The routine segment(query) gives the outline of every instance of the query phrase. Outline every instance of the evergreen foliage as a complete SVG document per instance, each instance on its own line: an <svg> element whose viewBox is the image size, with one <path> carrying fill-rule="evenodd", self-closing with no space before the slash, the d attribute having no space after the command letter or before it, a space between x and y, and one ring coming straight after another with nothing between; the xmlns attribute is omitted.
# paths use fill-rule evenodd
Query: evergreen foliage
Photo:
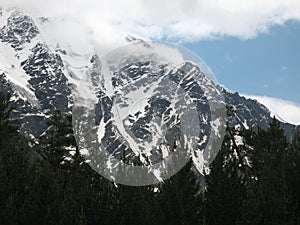
<svg viewBox="0 0 300 225"><path fill-rule="evenodd" d="M199 186L199 174L195 173L191 159L177 174L162 183L143 187L132 187L112 183L93 171L81 156L76 144L72 129L72 117L55 110L48 123L49 127L39 140L35 148L41 157L33 160L29 156L30 148L26 139L19 134L16 121L10 119L11 108L10 96L6 96L0 93L0 224L7 225L19 224L38 225L58 224L91 225L97 224L110 225L197 225L219 225L234 224L245 225L266 224L279 225L300 224L300 134L296 135L292 142L288 143L278 122L274 119L267 131L259 129L256 133L250 130L238 130L228 127L226 135L219 153L210 167L210 173L205 175L206 187ZM237 143L236 136L243 139L243 143Z"/></svg>
<svg viewBox="0 0 300 225"><path fill-rule="evenodd" d="M158 206L160 213L160 224L164 224L168 225L175 224L182 225L197 224L201 224L203 217L202 195L200 192L200 187L195 174L192 169L192 160L190 160L179 172L170 178L160 185L160 192L158 196Z"/></svg>
<svg viewBox="0 0 300 225"><path fill-rule="evenodd" d="M206 223L209 225L217 225L221 224L226 225L226 224L231 225L236 223L241 213L241 205L245 190L245 184L247 179L244 172L242 162L240 159L241 152L236 153L241 150L235 141L232 131L228 132L224 139L223 143L219 152L212 164L210 174L205 176L207 185L205 196L205 213Z"/></svg>

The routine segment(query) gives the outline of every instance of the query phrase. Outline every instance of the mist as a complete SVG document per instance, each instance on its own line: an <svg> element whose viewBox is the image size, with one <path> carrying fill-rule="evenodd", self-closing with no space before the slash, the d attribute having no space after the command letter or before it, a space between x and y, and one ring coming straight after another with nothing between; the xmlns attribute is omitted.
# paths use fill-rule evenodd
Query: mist
<svg viewBox="0 0 300 225"><path fill-rule="evenodd" d="M219 1L199 0L182 0L166 1L162 4L160 0L133 0L123 1L119 0L111 1L98 1L88 0L84 1L58 0L47 1L31 0L4 0L1 5L5 8L12 7L17 7L32 15L74 21L81 26L88 29L93 41L97 41L100 37L102 42L108 45L112 43L117 43L123 40L124 36L129 34L148 39L173 41L174 42L191 42L210 39L218 39L227 36L236 37L242 39L251 39L262 33L267 33L272 26L277 25L284 25L286 21L293 20L300 20L300 2L297 0L273 0L261 1L257 0L251 1L242 0L238 1L230 0Z"/></svg>

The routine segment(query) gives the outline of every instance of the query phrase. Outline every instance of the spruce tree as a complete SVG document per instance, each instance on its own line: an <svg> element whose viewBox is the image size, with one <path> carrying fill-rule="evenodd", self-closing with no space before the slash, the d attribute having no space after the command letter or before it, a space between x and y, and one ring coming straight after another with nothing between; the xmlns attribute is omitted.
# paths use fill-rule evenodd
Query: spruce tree
<svg viewBox="0 0 300 225"><path fill-rule="evenodd" d="M293 224L292 212L294 211L291 200L291 193L287 181L288 173L287 175L288 162L287 158L288 152L287 148L288 146L284 133L280 126L279 122L274 118L267 131L259 129L257 135L254 136L253 144L252 165L253 165L251 179L246 191L246 194L243 203L243 214L241 218L240 224L268 224L272 225L281 224Z"/></svg>
<svg viewBox="0 0 300 225"><path fill-rule="evenodd" d="M26 203L26 197L29 192L29 162L27 144L18 132L14 121L10 120L10 114L12 109L9 95L5 95L0 91L0 224L20 224L26 216L23 210Z"/></svg>
<svg viewBox="0 0 300 225"><path fill-rule="evenodd" d="M16 137L18 134L17 130L16 121L11 119L10 116L13 109L12 105L12 101L10 100L11 96L10 94L4 94L0 89L0 138L1 136L0 143L0 150L6 146L6 143L9 143L11 137Z"/></svg>
<svg viewBox="0 0 300 225"><path fill-rule="evenodd" d="M201 224L203 220L203 210L201 189L194 171L193 170L193 163L191 159L180 171L170 178L161 183L159 190L158 197L158 206L160 213L160 219L159 224L172 225L176 224L180 225L184 225Z"/></svg>
<svg viewBox="0 0 300 225"><path fill-rule="evenodd" d="M293 139L292 142L289 147L288 158L288 169L287 173L288 177L287 182L291 190L293 204L294 208L294 212L291 217L295 218L295 224L300 224L300 132L298 132Z"/></svg>
<svg viewBox="0 0 300 225"><path fill-rule="evenodd" d="M118 217L118 224L131 225L146 225L155 224L154 218L155 214L154 209L155 209L153 193L153 187L149 186L129 186L118 184L115 190L117 201L117 203L114 214L117 219Z"/></svg>
<svg viewBox="0 0 300 225"><path fill-rule="evenodd" d="M245 174L243 174L242 165L238 155L236 152L238 151L237 146L231 132L228 132L223 141L220 151L211 165L209 174L205 178L206 182L205 201L205 216L206 224L211 225L220 225L218 224L227 225L225 224L232 225L236 223L240 214L240 209L245 187Z"/></svg>
<svg viewBox="0 0 300 225"><path fill-rule="evenodd" d="M54 167L58 167L65 163L65 164L69 164L70 160L72 157L71 151L76 157L80 158L80 156L76 142L73 132L72 121L72 115L68 114L63 114L60 110L55 110L47 122L48 128L44 134L40 138L39 143L40 141L39 152L44 159L49 161Z"/></svg>

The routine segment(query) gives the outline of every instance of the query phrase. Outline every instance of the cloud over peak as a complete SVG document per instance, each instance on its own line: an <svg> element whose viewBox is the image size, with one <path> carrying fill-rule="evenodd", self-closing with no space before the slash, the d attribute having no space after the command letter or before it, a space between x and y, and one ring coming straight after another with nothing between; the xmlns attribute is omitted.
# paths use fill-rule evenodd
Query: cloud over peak
<svg viewBox="0 0 300 225"><path fill-rule="evenodd" d="M59 0L46 1L34 0L4 0L2 5L7 6L16 6L38 14L49 16L71 16L76 18L90 27L94 30L103 29L103 33L119 35L126 33L138 35L145 38L160 39L178 41L195 41L203 39L219 38L223 36L231 36L243 39L253 38L262 33L267 32L270 27L274 25L281 25L290 20L300 20L300 0L267 0L263 1L257 0L176 0L169 1L151 0L130 0L124 1L120 0L108 1L104 0L100 1L90 0L83 1Z"/></svg>
<svg viewBox="0 0 300 225"><path fill-rule="evenodd" d="M300 125L300 105L297 104L289 101L277 98L265 96L243 95L248 98L255 99L259 102L264 105L271 111L271 115L284 122L286 122L297 125Z"/></svg>

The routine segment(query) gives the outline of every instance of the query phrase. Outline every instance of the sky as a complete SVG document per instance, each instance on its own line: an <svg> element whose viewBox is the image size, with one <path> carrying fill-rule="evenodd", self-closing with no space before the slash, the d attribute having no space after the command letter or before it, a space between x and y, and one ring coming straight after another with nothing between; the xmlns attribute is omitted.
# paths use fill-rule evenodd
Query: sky
<svg viewBox="0 0 300 225"><path fill-rule="evenodd" d="M85 33L89 34L89 39L94 43L98 44L104 52L123 44L125 35L132 35L148 40L159 40L179 44L191 50L202 58L214 73L219 83L233 92L237 91L242 94L256 99L266 105L284 120L296 124L300 124L300 95L298 89L300 81L300 0L164 0L96 0L54 0L50 1L38 0L2 0L1 3L4 7L15 6L19 7L30 13L53 18L66 18L57 23L57 27L52 28L51 34L59 38L63 37L68 41L73 41L77 47L82 47L81 39L87 38ZM79 30L78 25L84 26L87 28Z"/></svg>
<svg viewBox="0 0 300 225"><path fill-rule="evenodd" d="M247 97L254 98L265 105L276 114L276 117L280 117L285 121L296 124L300 124L300 32L300 22L294 21L289 21L282 25L276 25L270 28L269 32L259 35L252 39L242 40L235 37L227 37L216 40L210 40L198 41L194 43L185 43L184 46L191 49L201 57L206 62L213 72L219 83L226 87L229 90L233 92L237 91Z"/></svg>

